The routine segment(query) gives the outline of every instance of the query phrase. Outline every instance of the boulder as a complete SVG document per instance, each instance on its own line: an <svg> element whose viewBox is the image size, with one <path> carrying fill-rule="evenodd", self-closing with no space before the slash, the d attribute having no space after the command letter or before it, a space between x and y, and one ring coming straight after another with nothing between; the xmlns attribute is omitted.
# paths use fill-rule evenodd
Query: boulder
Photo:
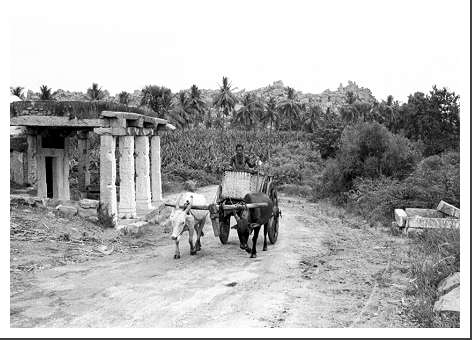
<svg viewBox="0 0 472 340"><path fill-rule="evenodd" d="M433 310L436 311L451 311L460 312L460 286L455 288L448 293L440 297L438 301L434 304Z"/></svg>
<svg viewBox="0 0 472 340"><path fill-rule="evenodd" d="M87 220L93 223L97 224L99 221L98 216L90 216L86 218L88 219Z"/></svg>
<svg viewBox="0 0 472 340"><path fill-rule="evenodd" d="M99 201L98 200L88 199L83 199L79 201L79 203L80 207L85 209L89 209L94 208L92 209L97 209L99 205Z"/></svg>
<svg viewBox="0 0 472 340"><path fill-rule="evenodd" d="M44 200L44 204L46 207L57 208L61 203L62 202L58 199L50 198L45 198Z"/></svg>
<svg viewBox="0 0 472 340"><path fill-rule="evenodd" d="M415 216L425 217L434 218L442 218L446 216L441 212L434 209L430 209L412 208L405 208L405 211L408 217Z"/></svg>
<svg viewBox="0 0 472 340"><path fill-rule="evenodd" d="M456 272L441 281L438 286L438 294L441 295L446 293L456 286L460 285L460 272Z"/></svg>
<svg viewBox="0 0 472 340"><path fill-rule="evenodd" d="M439 201L441 202L438 205L437 210L442 212L448 215L453 217L460 218L460 209L459 209L454 206L443 201Z"/></svg>
<svg viewBox="0 0 472 340"><path fill-rule="evenodd" d="M61 204L56 207L56 209L61 217L71 217L77 215L77 208L73 206L63 205Z"/></svg>
<svg viewBox="0 0 472 340"><path fill-rule="evenodd" d="M460 220L456 218L435 218L421 217L416 215L408 218L408 228L431 229L456 229L460 228Z"/></svg>
<svg viewBox="0 0 472 340"><path fill-rule="evenodd" d="M19 195L10 195L10 204L25 205L34 206L38 206L36 205L42 201L39 198L35 197Z"/></svg>
<svg viewBox="0 0 472 340"><path fill-rule="evenodd" d="M121 229L122 231L125 235L129 235L137 237L141 236L144 232L149 223L145 221L138 221L123 226Z"/></svg>
<svg viewBox="0 0 472 340"><path fill-rule="evenodd" d="M85 217L98 216L98 210L93 208L87 209L80 207L78 209L78 215L82 217Z"/></svg>

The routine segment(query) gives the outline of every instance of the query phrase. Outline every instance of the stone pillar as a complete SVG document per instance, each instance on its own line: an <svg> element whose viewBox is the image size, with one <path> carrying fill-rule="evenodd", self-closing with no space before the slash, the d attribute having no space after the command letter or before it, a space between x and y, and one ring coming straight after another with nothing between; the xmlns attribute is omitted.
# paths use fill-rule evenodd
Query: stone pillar
<svg viewBox="0 0 472 340"><path fill-rule="evenodd" d="M162 201L162 196L161 173L161 167L160 144L160 138L157 134L151 137L151 174L152 196L152 204L156 209Z"/></svg>
<svg viewBox="0 0 472 340"><path fill-rule="evenodd" d="M70 137L65 137L64 140L64 151L62 167L63 172L62 174L63 178L62 183L63 186L61 191L59 193L59 199L64 200L70 200L70 184L69 180L70 174L70 157L71 159L70 144L71 142Z"/></svg>
<svg viewBox="0 0 472 340"><path fill-rule="evenodd" d="M119 213L119 218L136 218L135 185L135 177L134 154L134 136L119 136L119 150L120 154L119 165L120 190Z"/></svg>
<svg viewBox="0 0 472 340"><path fill-rule="evenodd" d="M25 160L24 153L15 150L10 152L10 180L18 184L23 185L26 181L24 174L24 164Z"/></svg>
<svg viewBox="0 0 472 340"><path fill-rule="evenodd" d="M37 170L36 174L37 192L37 196L41 198L46 198L47 196L46 172L45 156L40 152L42 144L42 139L41 135L36 135L36 164Z"/></svg>
<svg viewBox="0 0 472 340"><path fill-rule="evenodd" d="M27 176L26 180L29 185L36 186L37 182L37 151L38 153L37 144L37 135L32 133L28 133L27 138Z"/></svg>
<svg viewBox="0 0 472 340"><path fill-rule="evenodd" d="M116 179L116 167L115 152L116 140L114 136L108 135L100 135L100 199L101 209L100 213L110 220L105 222L111 225L115 226L117 221L117 208L116 187L115 183Z"/></svg>
<svg viewBox="0 0 472 340"><path fill-rule="evenodd" d="M64 151L60 150L52 160L52 164L53 170L52 168L53 186L52 190L53 192L53 198L57 199L64 200L63 196L64 172Z"/></svg>
<svg viewBox="0 0 472 340"><path fill-rule="evenodd" d="M136 136L135 139L136 161L136 207L138 213L145 213L152 209L151 200L150 175L149 146L149 140L148 136Z"/></svg>
<svg viewBox="0 0 472 340"><path fill-rule="evenodd" d="M78 188L81 193L86 193L86 187L90 185L90 179L89 162L90 164L88 148L89 149L88 131L79 131L77 135L78 137Z"/></svg>

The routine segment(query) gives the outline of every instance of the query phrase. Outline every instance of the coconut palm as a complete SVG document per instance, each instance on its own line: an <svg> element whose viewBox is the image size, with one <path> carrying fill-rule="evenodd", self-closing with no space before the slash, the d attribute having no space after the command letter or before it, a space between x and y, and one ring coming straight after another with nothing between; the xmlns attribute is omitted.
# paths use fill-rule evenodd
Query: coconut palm
<svg viewBox="0 0 472 340"><path fill-rule="evenodd" d="M173 98L171 90L167 88L160 86L149 85L142 89L143 96L141 101L141 105L146 105L150 107L153 111L157 113L159 117L164 117L168 115L171 110L173 106L172 98Z"/></svg>
<svg viewBox="0 0 472 340"><path fill-rule="evenodd" d="M205 108L206 110L206 104L202 98L201 90L200 90L195 84L191 86L190 91L190 95L188 99L188 106L194 118L194 121L195 125L200 124L198 123L203 122L204 118Z"/></svg>
<svg viewBox="0 0 472 340"><path fill-rule="evenodd" d="M355 123L359 121L370 121L375 119L375 114L373 106L369 103L360 101L356 101L351 104L346 104L341 107L340 111L341 117L345 122L350 123Z"/></svg>
<svg viewBox="0 0 472 340"><path fill-rule="evenodd" d="M19 86L15 87L10 89L12 95L19 97L19 98L24 100L24 94L23 92L24 88Z"/></svg>
<svg viewBox="0 0 472 340"><path fill-rule="evenodd" d="M242 103L241 101L242 106L236 111L234 115L233 120L236 124L243 126L247 129L252 126L255 127L257 121L259 108L260 104L258 103L256 98L254 95L247 93L243 98Z"/></svg>
<svg viewBox="0 0 472 340"><path fill-rule="evenodd" d="M123 91L118 94L118 99L119 103L124 105L128 105L131 99L131 97L130 93L126 92L127 91Z"/></svg>
<svg viewBox="0 0 472 340"><path fill-rule="evenodd" d="M278 121L279 117L279 113L277 109L277 101L275 97L271 96L265 105L265 109L264 114L262 118L262 122L265 124L270 124L270 130L272 130Z"/></svg>
<svg viewBox="0 0 472 340"><path fill-rule="evenodd" d="M399 105L398 101L394 101L394 97L390 94L385 102L384 100L378 105L377 110L378 108L379 121L383 124L390 130L397 133L399 129L398 128L400 119L399 114Z"/></svg>
<svg viewBox="0 0 472 340"><path fill-rule="evenodd" d="M322 108L317 104L310 104L306 113L303 117L303 122L302 120L303 125L308 131L315 132L316 129L323 114Z"/></svg>
<svg viewBox="0 0 472 340"><path fill-rule="evenodd" d="M52 89L45 85L41 85L43 86L40 86L40 99L43 100L53 100L52 91Z"/></svg>
<svg viewBox="0 0 472 340"><path fill-rule="evenodd" d="M289 125L289 129L292 130L292 126L297 123L302 109L302 106L297 97L294 89L290 87L287 87L287 97L281 100L278 105L278 110L282 118L286 119Z"/></svg>
<svg viewBox="0 0 472 340"><path fill-rule="evenodd" d="M183 129L188 128L190 124L192 119L191 112L189 104L189 100L185 91L180 91L177 96L177 104L173 106L173 107L169 112L168 116L171 122L175 124L178 127Z"/></svg>
<svg viewBox="0 0 472 340"><path fill-rule="evenodd" d="M88 88L87 91L87 96L88 96L90 100L101 100L103 99L105 95L103 90L102 89L97 83L93 83L91 88Z"/></svg>
<svg viewBox="0 0 472 340"><path fill-rule="evenodd" d="M227 77L223 77L220 87L219 91L215 97L213 103L214 106L218 109L217 113L218 117L218 121L221 121L221 111L224 116L229 116L234 110L234 108L238 101L236 96L232 91L231 84Z"/></svg>

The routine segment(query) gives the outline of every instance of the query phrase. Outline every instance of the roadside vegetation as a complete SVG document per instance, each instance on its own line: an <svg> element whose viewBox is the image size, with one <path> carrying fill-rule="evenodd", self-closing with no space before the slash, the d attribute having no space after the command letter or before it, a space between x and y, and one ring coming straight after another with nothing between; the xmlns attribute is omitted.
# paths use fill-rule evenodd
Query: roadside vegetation
<svg viewBox="0 0 472 340"><path fill-rule="evenodd" d="M282 92L237 92L228 77L223 77L220 87L208 98L208 93L194 85L176 94L164 86L150 85L143 88L139 95L138 106L153 111L156 115L167 119L179 129L162 135L163 191L175 191L184 181L193 180L199 186L218 183L238 143L244 144L246 153L255 160L260 159L263 163L262 169L276 176L280 190L312 199L329 201L363 217L372 225L388 227L393 219L393 209L406 207L435 208L441 199L460 208L459 96L446 88L433 87L429 93L415 92L403 104L389 95L385 100L368 100L353 91L345 92L342 102L329 103L299 97L299 93L291 87L285 87ZM426 327L458 326L458 316L433 313L432 309L438 282L452 272L460 269L459 232L426 232L411 238L411 251L410 255L412 284L408 291L417 300L408 311L418 323ZM110 94L95 83L86 91L88 100L99 102ZM92 139L92 171L98 171L98 139ZM114 100L120 104L130 106L134 99L130 93L123 91ZM41 98L54 99L55 93L45 85L41 89ZM11 88L12 94L24 99L23 87Z"/></svg>

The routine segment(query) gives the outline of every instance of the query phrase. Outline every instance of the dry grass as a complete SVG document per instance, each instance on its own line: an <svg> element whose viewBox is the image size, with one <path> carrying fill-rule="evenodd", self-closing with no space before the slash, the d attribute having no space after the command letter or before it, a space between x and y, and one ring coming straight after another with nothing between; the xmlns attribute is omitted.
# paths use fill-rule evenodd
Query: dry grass
<svg viewBox="0 0 472 340"><path fill-rule="evenodd" d="M459 327L459 313L450 312L446 313L433 312L433 307L435 302L439 297L437 293L437 287L439 282L451 274L460 270L460 237L459 230L425 230L423 233L417 234L412 237L408 256L411 262L409 273L411 277L411 282L407 292L410 297L411 302L408 308L408 313L417 323L423 327L437 327L446 328Z"/></svg>

